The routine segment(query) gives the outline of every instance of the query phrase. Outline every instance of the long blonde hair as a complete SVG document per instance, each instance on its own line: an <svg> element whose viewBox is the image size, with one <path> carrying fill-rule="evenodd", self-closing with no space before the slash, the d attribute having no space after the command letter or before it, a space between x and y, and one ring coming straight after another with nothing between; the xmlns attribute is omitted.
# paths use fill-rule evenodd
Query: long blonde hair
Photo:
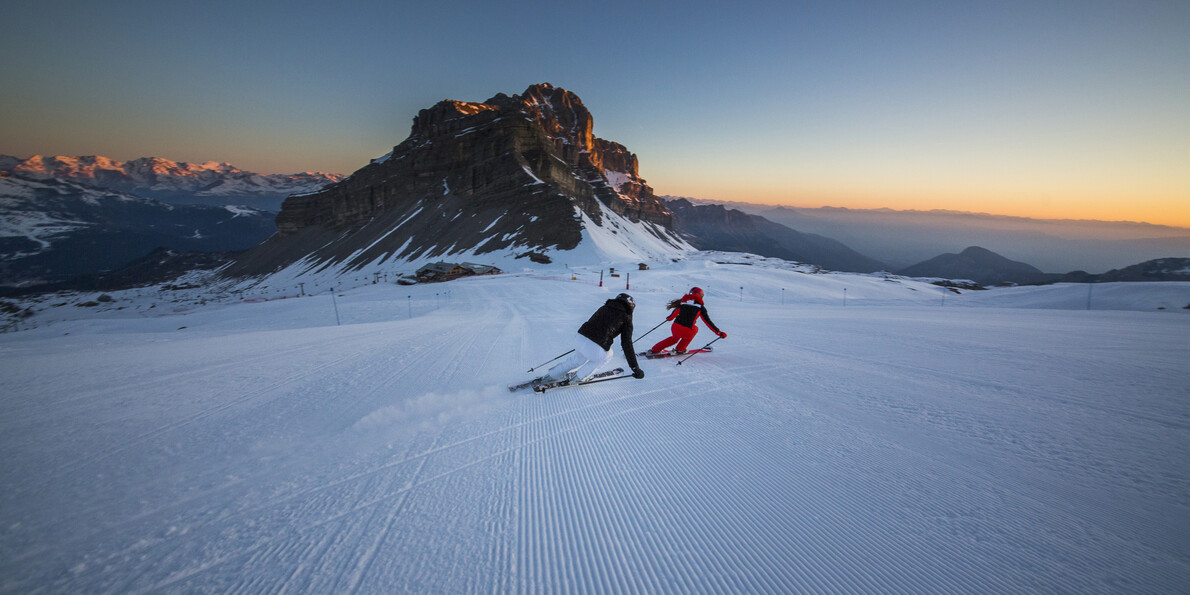
<svg viewBox="0 0 1190 595"><path fill-rule="evenodd" d="M680 298L672 300L667 303L667 309L676 309L684 302L691 301L702 305L702 301L698 295L692 293L688 293Z"/></svg>

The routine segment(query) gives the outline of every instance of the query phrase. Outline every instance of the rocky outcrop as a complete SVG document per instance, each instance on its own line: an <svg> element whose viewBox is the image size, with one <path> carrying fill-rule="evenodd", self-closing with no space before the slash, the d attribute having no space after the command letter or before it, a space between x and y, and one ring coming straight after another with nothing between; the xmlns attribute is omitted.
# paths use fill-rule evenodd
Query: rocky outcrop
<svg viewBox="0 0 1190 595"><path fill-rule="evenodd" d="M447 100L420 111L413 121L410 135L389 154L375 160L342 181L314 193L287 198L276 220L278 234L245 256L228 273L238 275L265 274L303 258L319 263L346 263L350 267L387 259L407 260L433 258L460 252L514 251L525 254L575 248L582 239L583 215L594 225L602 225L605 209L633 221L650 224L662 234L671 234L671 214L639 176L637 159L624 146L592 136L592 117L576 94L547 84L530 86L522 95L497 95L481 103Z"/></svg>

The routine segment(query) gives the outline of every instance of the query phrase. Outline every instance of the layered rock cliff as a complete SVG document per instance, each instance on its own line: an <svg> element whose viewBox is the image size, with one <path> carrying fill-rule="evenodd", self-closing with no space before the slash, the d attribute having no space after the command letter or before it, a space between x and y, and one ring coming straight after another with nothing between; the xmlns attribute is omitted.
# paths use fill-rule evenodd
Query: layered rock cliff
<svg viewBox="0 0 1190 595"><path fill-rule="evenodd" d="M276 220L278 234L247 254L228 272L233 275L263 275L300 260L318 264L345 264L349 269L378 261L436 258L451 254L508 251L540 257L547 251L572 250L582 241L584 225L603 226L606 211L645 227L658 239L676 247L683 243L672 230L672 215L639 176L637 158L621 145L592 135L592 117L576 94L548 84L530 86L521 96L499 94L481 103L445 100L417 114L409 138L344 180L314 193L287 198Z"/></svg>

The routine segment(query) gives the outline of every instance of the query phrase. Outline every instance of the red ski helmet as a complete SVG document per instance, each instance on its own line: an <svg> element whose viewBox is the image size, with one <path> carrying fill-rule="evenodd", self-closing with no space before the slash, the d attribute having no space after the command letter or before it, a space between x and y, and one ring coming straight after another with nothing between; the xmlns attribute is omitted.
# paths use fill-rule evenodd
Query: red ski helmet
<svg viewBox="0 0 1190 595"><path fill-rule="evenodd" d="M688 294L696 295L701 298L704 297L704 291L698 287L694 287L689 290Z"/></svg>

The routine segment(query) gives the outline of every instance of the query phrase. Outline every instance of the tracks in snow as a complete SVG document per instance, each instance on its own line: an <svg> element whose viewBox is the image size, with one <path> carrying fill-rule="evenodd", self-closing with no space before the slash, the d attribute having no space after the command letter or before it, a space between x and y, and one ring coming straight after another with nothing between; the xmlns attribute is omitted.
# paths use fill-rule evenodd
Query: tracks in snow
<svg viewBox="0 0 1190 595"><path fill-rule="evenodd" d="M180 449L156 469L185 464L193 475L138 508L113 499L80 509L66 524L93 527L41 547L3 566L13 584L63 591L379 592L396 590L463 592L979 592L1104 590L1113 576L1137 580L1136 568L1163 561L1144 585L1178 585L1178 565L1071 512L1056 511L1023 484L994 482L985 472L908 448L881 418L897 402L854 398L887 392L889 378L938 379L937 370L858 362L869 377L836 370L846 354L819 352L801 366L761 359L744 363L726 351L679 366L647 365L649 377L543 394L508 394L502 387L529 346L519 308L496 302L455 319L427 317L408 329L396 324L339 338L333 355L317 360L314 342L285 352L310 364L267 376L213 359L198 371L128 385L133 392L167 390L211 372L243 374L248 380L237 391L131 434L79 462L63 461L38 489L62 486L62 476L95 466L121 472L120 459L180 440ZM201 440L223 438L240 445L200 464L189 460ZM977 374L966 380L1011 402L1017 392ZM920 417L898 417L903 433L932 429ZM150 488L148 475L127 475L135 495ZM225 434L229 429L260 432L260 444ZM96 392L88 401L112 398L111 390ZM834 388L853 390L846 400L830 392ZM229 423L251 413L253 422Z"/></svg>

